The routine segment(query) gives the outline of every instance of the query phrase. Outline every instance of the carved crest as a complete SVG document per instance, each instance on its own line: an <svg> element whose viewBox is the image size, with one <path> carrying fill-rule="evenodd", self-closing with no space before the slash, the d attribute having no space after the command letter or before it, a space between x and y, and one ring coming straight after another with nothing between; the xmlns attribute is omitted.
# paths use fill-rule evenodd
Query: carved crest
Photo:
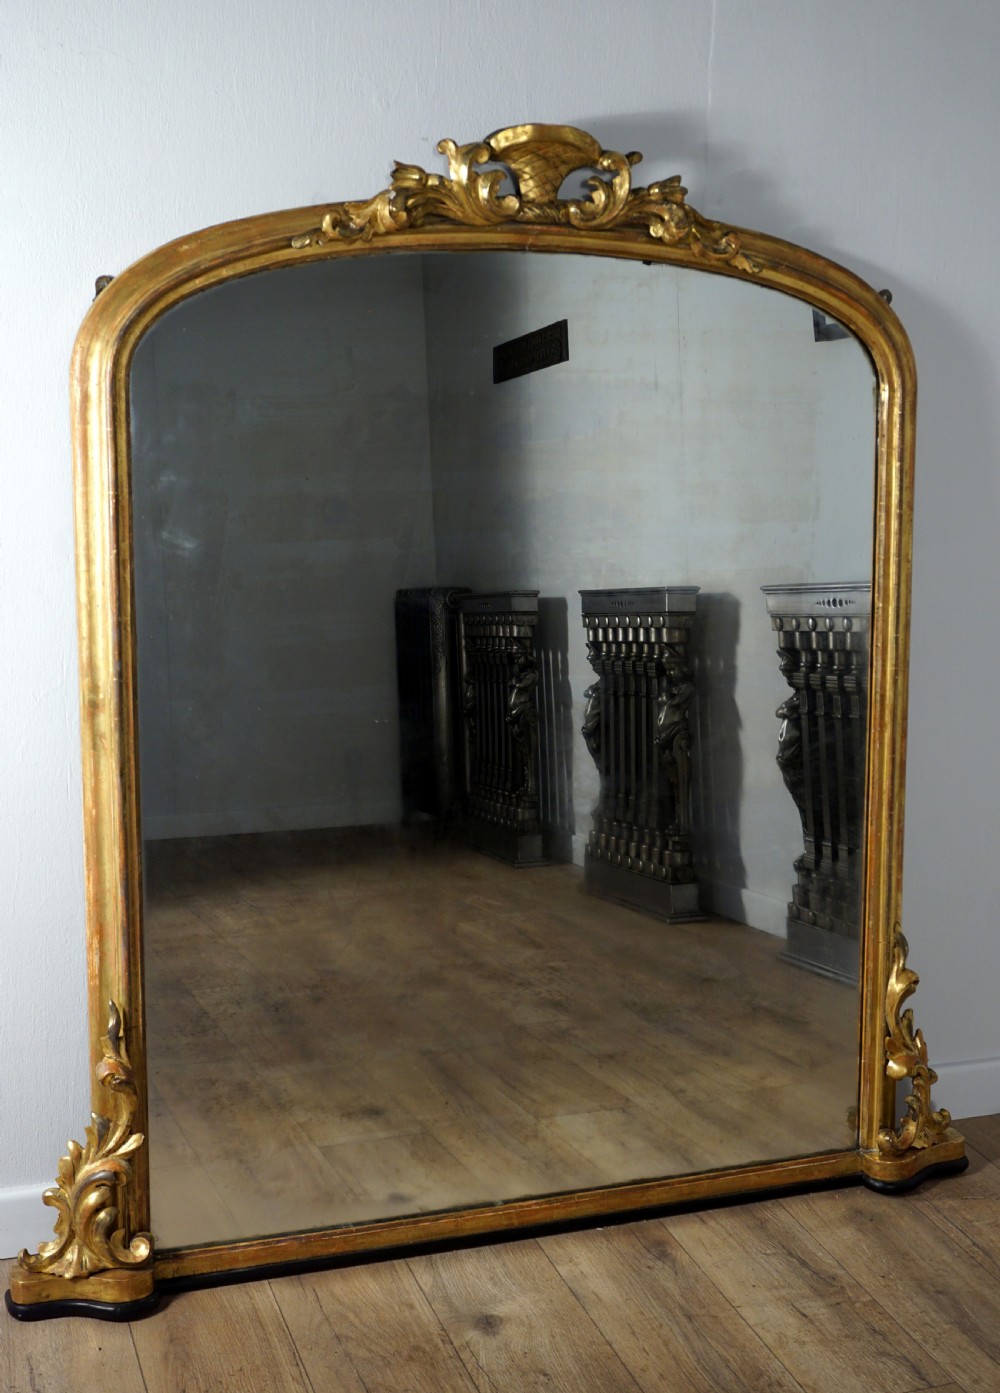
<svg viewBox="0 0 1000 1393"><path fill-rule="evenodd" d="M18 1261L26 1271L71 1279L114 1268L138 1266L149 1258L153 1242L149 1234L137 1234L129 1241L120 1221L120 1189L132 1179L130 1156L143 1144L144 1136L131 1130L138 1102L135 1080L122 1037L122 1022L119 1008L111 1002L107 1035L102 1039L103 1057L97 1071L98 1081L108 1092L108 1113L94 1113L87 1129L85 1146L70 1140L67 1154L59 1163L57 1184L44 1192L43 1202L56 1210L55 1239L40 1245L37 1255L21 1251Z"/></svg>
<svg viewBox="0 0 1000 1393"><path fill-rule="evenodd" d="M889 1032L885 1042L887 1058L886 1074L896 1082L908 1077L913 1079L913 1092L906 1098L906 1112L897 1129L883 1128L878 1135L878 1147L883 1153L897 1155L910 1149L923 1149L941 1141L951 1124L950 1114L945 1110L932 1111L931 1090L938 1077L929 1065L927 1048L921 1032L914 1029L912 1009L902 1010L903 1003L914 991L919 982L919 976L905 964L909 947L898 925L894 933L892 966L887 987L885 1018Z"/></svg>
<svg viewBox="0 0 1000 1393"><path fill-rule="evenodd" d="M722 262L753 275L762 265L742 252L739 234L703 217L685 202L687 192L677 175L647 187L633 186L631 170L643 157L637 152L622 153L604 150L592 136L574 127L531 124L504 129L477 143L458 145L452 139L442 139L437 148L448 160L448 176L430 173L415 165L395 163L390 187L366 201L333 204L319 226L291 240L296 248L326 245L338 239L367 241L387 233L443 222L475 227L521 224L569 226L580 230L641 229L668 246L684 247L706 261ZM589 193L579 198L561 199L558 193L568 175L579 169L597 170L586 182ZM507 172L515 191L503 192Z"/></svg>

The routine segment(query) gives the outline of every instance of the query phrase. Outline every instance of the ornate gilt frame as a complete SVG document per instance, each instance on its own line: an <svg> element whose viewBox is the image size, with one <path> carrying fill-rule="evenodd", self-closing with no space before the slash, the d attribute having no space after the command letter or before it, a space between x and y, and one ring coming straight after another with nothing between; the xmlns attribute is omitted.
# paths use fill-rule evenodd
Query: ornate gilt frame
<svg viewBox="0 0 1000 1393"><path fill-rule="evenodd" d="M397 163L390 187L369 200L278 212L213 227L155 250L110 282L93 304L79 332L72 363L88 924L89 1006L94 1084L93 1115L84 1148L73 1142L44 1201L57 1209L56 1239L21 1257L12 1272L8 1308L22 1319L76 1309L118 1317L135 1314L155 1301L157 1282L484 1233L856 1176L877 1188L905 1188L930 1170L962 1169L965 1149L946 1112L932 1110L926 1045L903 1004L917 984L899 931L916 373L907 336L887 301L852 273L817 254L769 236L706 220L689 205L679 178L637 188L630 172L641 156L605 151L594 138L569 126L522 125L465 146L442 140L447 176ZM155 1253L149 1234L141 895L134 640L131 573L128 384L132 355L143 334L164 312L188 296L228 278L332 256L363 256L391 250L464 250L484 248L573 252L665 262L755 282L801 298L845 324L868 349L878 382L871 672L860 1021L859 1145L851 1150L447 1213ZM582 198L558 197L568 173L595 170ZM896 1083L913 1080L903 1119L895 1123ZM516 192L503 193L500 165L511 174Z"/></svg>

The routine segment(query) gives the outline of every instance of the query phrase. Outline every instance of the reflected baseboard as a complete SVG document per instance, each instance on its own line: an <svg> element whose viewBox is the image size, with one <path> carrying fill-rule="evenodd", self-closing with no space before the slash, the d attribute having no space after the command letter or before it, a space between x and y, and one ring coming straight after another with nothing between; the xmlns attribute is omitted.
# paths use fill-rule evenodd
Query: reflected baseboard
<svg viewBox="0 0 1000 1393"><path fill-rule="evenodd" d="M782 938L787 937L787 904L791 889L790 883L780 900L748 888L705 876L701 867L696 866L702 906L707 913L724 917Z"/></svg>
<svg viewBox="0 0 1000 1393"><path fill-rule="evenodd" d="M857 986L860 949L858 939L835 933L816 925L811 925L789 918L787 948L781 955L784 961L852 986Z"/></svg>
<svg viewBox="0 0 1000 1393"><path fill-rule="evenodd" d="M143 837L146 842L225 836L339 829L349 831L359 826L377 826L394 827L401 824L403 813L397 798L391 802L369 801L362 810L347 809L341 804L323 804L289 805L248 808L207 809L172 813L143 810L142 827Z"/></svg>

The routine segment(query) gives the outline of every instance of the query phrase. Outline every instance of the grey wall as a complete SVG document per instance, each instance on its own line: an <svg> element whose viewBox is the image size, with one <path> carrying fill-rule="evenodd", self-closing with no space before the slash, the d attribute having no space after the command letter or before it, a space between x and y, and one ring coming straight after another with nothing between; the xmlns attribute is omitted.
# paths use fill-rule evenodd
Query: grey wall
<svg viewBox="0 0 1000 1393"><path fill-rule="evenodd" d="M397 257L311 266L240 280L195 296L156 324L136 350L131 399L135 497L136 583L143 829L149 838L393 822L400 814L397 702L392 607L396 588L420 582L434 567L420 258Z"/></svg>
<svg viewBox="0 0 1000 1393"><path fill-rule="evenodd" d="M584 689L593 681L581 630L579 590L615 586L698 585L699 738L695 796L700 879L708 908L783 934L794 857L802 850L799 819L775 765L776 707L786 694L760 586L767 583L869 579L874 435L873 376L866 356L855 340L816 343L810 308L786 296L725 279L633 262L503 254L426 260L427 354L439 582L541 590L547 612L565 612L572 749L560 766L570 770L574 858L580 862L597 790L596 769L580 737ZM493 345L561 318L569 319L570 361L496 386L491 382Z"/></svg>

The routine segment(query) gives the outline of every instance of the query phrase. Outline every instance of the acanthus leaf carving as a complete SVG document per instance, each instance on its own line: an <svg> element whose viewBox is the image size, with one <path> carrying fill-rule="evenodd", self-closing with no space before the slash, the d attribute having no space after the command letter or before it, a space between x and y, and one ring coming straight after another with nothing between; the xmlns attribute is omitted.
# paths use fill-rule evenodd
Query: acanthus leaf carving
<svg viewBox="0 0 1000 1393"><path fill-rule="evenodd" d="M528 125L498 131L484 141L461 145L447 138L436 147L448 160L449 175L432 174L413 164L395 163L390 187L368 200L332 205L319 227L292 238L293 248L327 245L337 239L370 241L384 234L441 222L478 228L520 223L569 226L578 230L643 229L666 246L685 247L698 259L724 263L750 274L759 273L763 264L744 253L738 232L705 218L685 202L687 192L678 175L645 187L633 186L631 170L643 157L637 152L604 151L592 136L573 127ZM567 175L587 167L600 171L585 181L587 196L567 199L558 196ZM503 193L506 169L515 184L516 192ZM484 170L477 167L493 162L505 167Z"/></svg>
<svg viewBox="0 0 1000 1393"><path fill-rule="evenodd" d="M134 1267L147 1261L153 1248L150 1234L140 1233L129 1239L120 1221L119 1194L132 1178L131 1156L144 1142L143 1134L131 1131L139 1100L134 1075L125 1046L120 1009L111 1001L107 1034L102 1039L103 1058L97 1069L98 1082L108 1091L108 1113L94 1113L85 1131L85 1146L71 1140L58 1167L57 1184L44 1192L43 1202L56 1210L55 1239L41 1244L36 1255L22 1249L18 1261L25 1271L74 1279L114 1268Z"/></svg>
<svg viewBox="0 0 1000 1393"><path fill-rule="evenodd" d="M919 982L919 976L907 966L908 945L898 925L894 933L892 963L886 991L885 1018L889 1033L885 1039L887 1077L897 1082L908 1077L912 1079L912 1091L905 1100L906 1112L895 1129L882 1127L878 1136L878 1148L885 1154L898 1155L909 1150L927 1148L941 1141L951 1125L951 1117L947 1110L933 1111L930 1092L939 1077L929 1065L927 1047L920 1030L914 1028L912 1008L903 1009L903 1004L914 992Z"/></svg>

